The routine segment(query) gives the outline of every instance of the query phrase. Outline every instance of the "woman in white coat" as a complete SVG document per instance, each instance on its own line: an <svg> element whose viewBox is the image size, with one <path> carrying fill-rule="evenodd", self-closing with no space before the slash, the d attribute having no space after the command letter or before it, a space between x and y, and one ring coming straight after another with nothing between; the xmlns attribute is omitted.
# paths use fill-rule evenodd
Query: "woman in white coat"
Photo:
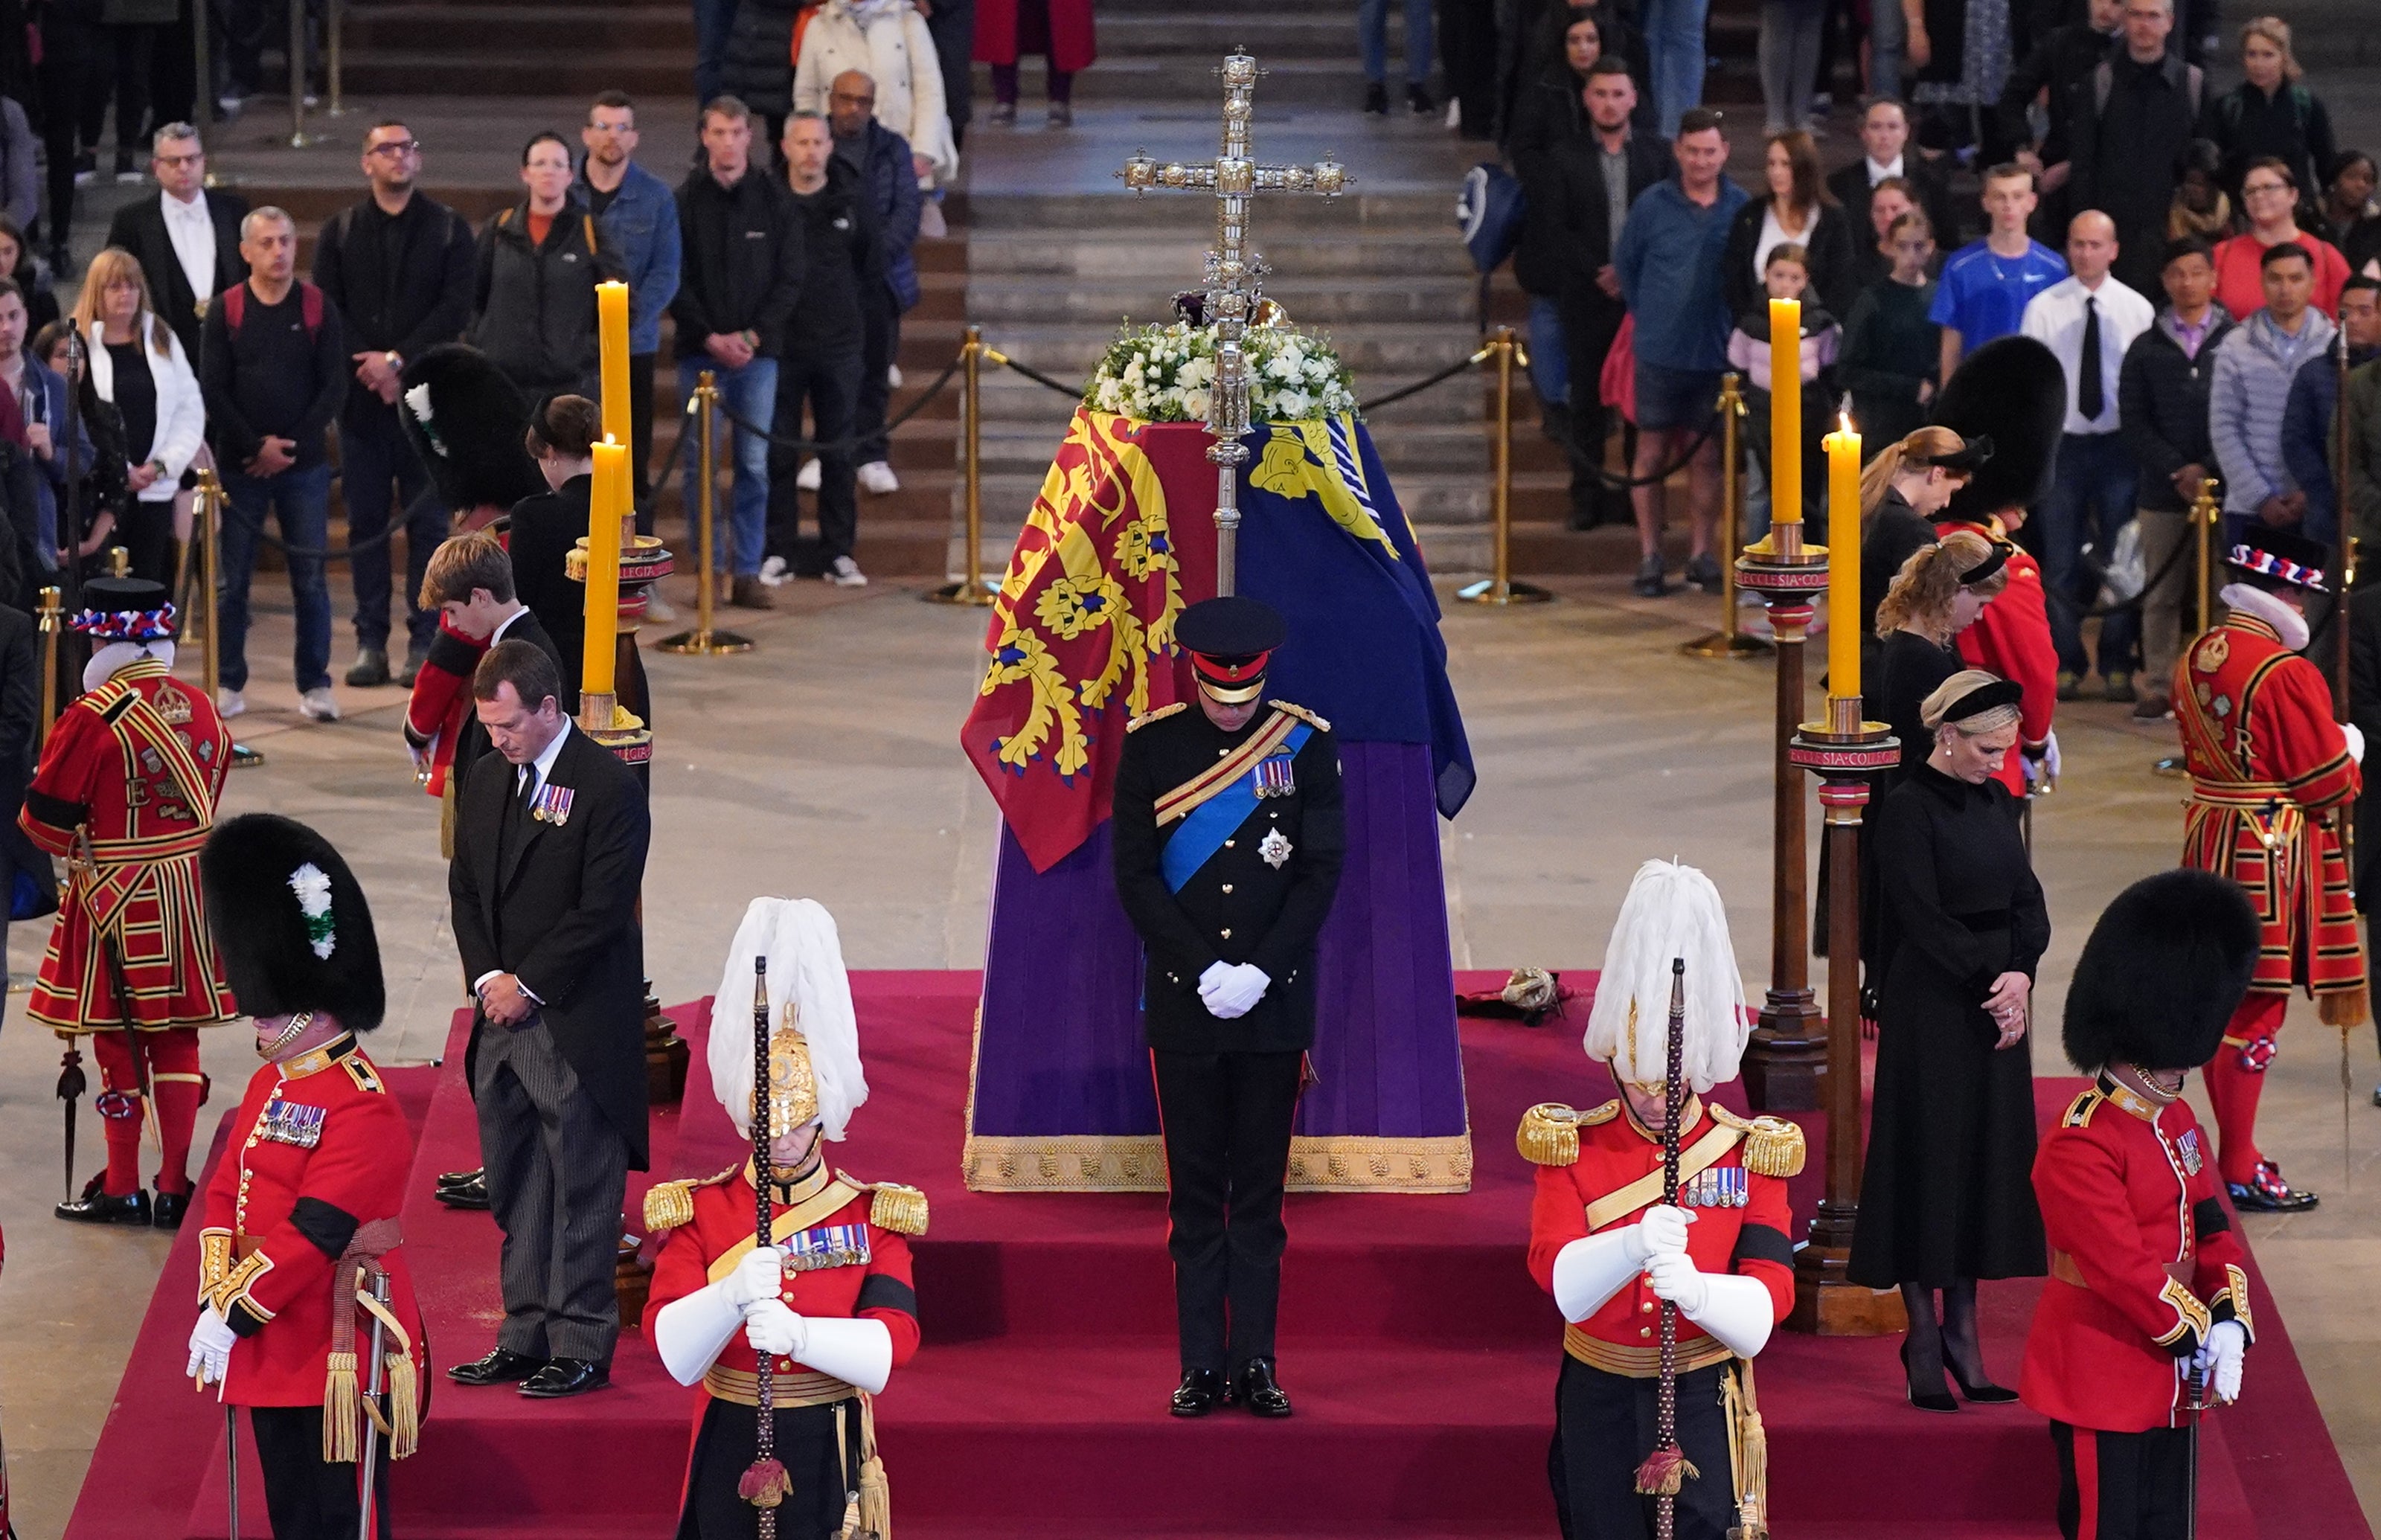
<svg viewBox="0 0 2381 1540"><path fill-rule="evenodd" d="M831 81L846 70L861 70L876 81L875 120L910 141L922 188L946 185L956 173L958 155L946 110L939 57L924 19L910 0L827 0L803 31L793 90L794 110L827 116Z"/></svg>
<svg viewBox="0 0 2381 1540"><path fill-rule="evenodd" d="M190 361L169 325L156 314L139 260L124 249L110 247L100 252L90 266L73 314L88 342L92 385L98 397L115 406L124 423L128 482L132 497L119 526L111 513L96 518L79 556L120 544L129 554L131 575L172 586L177 579L176 542L188 537L187 524L178 524L176 500L181 477L202 446L205 417L202 395Z"/></svg>

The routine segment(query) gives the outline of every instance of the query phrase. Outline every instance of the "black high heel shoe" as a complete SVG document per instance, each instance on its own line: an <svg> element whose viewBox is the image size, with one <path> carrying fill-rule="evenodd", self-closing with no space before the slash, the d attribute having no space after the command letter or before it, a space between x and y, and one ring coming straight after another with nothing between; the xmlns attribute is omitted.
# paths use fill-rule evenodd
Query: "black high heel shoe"
<svg viewBox="0 0 2381 1540"><path fill-rule="evenodd" d="M1935 1412L1953 1412L1959 1410L1957 1401L1948 1393L1921 1394L1909 1381L1910 1343L1906 1338L1900 1347L1899 1353L1905 1373L1906 1388L1910 1404L1918 1410Z"/></svg>
<svg viewBox="0 0 2381 1540"><path fill-rule="evenodd" d="M2001 1404L2020 1399L2018 1391L1993 1384L1988 1380L1972 1384L1946 1355L1947 1372L1963 1398L1971 1403L1983 1404Z"/></svg>

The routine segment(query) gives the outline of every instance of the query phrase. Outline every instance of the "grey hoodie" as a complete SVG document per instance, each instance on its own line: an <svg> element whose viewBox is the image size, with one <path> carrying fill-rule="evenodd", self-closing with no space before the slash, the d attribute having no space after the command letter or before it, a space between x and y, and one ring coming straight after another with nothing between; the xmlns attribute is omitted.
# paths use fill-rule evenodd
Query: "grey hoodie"
<svg viewBox="0 0 2381 1540"><path fill-rule="evenodd" d="M2210 395L2210 430L2223 487L2223 507L2228 514L2253 515L2265 499L2297 490L2284 465L2280 444L2281 427L2291 381L2301 364L2325 351L2337 333L2331 318L2311 306L2296 336L2284 332L2262 308L2239 324L2218 344Z"/></svg>

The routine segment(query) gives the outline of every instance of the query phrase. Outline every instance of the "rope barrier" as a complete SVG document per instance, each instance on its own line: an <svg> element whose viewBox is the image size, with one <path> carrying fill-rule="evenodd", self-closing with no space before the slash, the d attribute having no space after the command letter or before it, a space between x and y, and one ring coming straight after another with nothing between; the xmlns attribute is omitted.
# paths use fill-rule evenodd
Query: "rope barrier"
<svg viewBox="0 0 2381 1540"><path fill-rule="evenodd" d="M349 558L356 555L376 549L390 540L402 519L393 517L380 532L341 548L317 547L296 545L264 529L263 516L258 514L253 524L248 523L246 516L226 495L220 505L227 519L239 519L242 532L252 539L259 540L289 556L332 562Z"/></svg>
<svg viewBox="0 0 2381 1540"><path fill-rule="evenodd" d="M740 433L759 437L773 446L804 453L841 456L848 455L864 444L889 434L914 417L946 387L961 367L962 359L954 359L917 398L877 429L865 434L854 434L834 441L816 441L781 435L748 422L722 403L717 409L719 414ZM691 402L686 415L692 416Z"/></svg>

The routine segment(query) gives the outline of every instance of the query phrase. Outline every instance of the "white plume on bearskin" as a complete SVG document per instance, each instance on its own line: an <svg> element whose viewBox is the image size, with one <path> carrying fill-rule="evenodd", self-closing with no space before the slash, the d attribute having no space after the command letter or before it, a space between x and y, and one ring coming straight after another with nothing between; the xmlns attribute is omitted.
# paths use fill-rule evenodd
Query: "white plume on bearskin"
<svg viewBox="0 0 2381 1540"><path fill-rule="evenodd" d="M739 1131L749 1135L753 1085L752 978L755 956L766 956L772 1030L786 1025L788 1002L796 1007L795 1021L807 1044L817 1087L819 1118L825 1140L842 1141L849 1116L866 1100L868 1090L861 1060L854 1008L835 921L829 911L814 900L763 897L752 899L736 935L713 1008L707 1058L714 1093Z"/></svg>
<svg viewBox="0 0 2381 1540"><path fill-rule="evenodd" d="M1684 1077L1698 1094L1734 1078L1752 1026L1720 894L1700 870L1656 858L1639 867L1615 923L1595 991L1582 1045L1591 1057L1609 1063L1616 1080L1647 1086L1666 1080L1666 1046L1675 958L1685 960Z"/></svg>

